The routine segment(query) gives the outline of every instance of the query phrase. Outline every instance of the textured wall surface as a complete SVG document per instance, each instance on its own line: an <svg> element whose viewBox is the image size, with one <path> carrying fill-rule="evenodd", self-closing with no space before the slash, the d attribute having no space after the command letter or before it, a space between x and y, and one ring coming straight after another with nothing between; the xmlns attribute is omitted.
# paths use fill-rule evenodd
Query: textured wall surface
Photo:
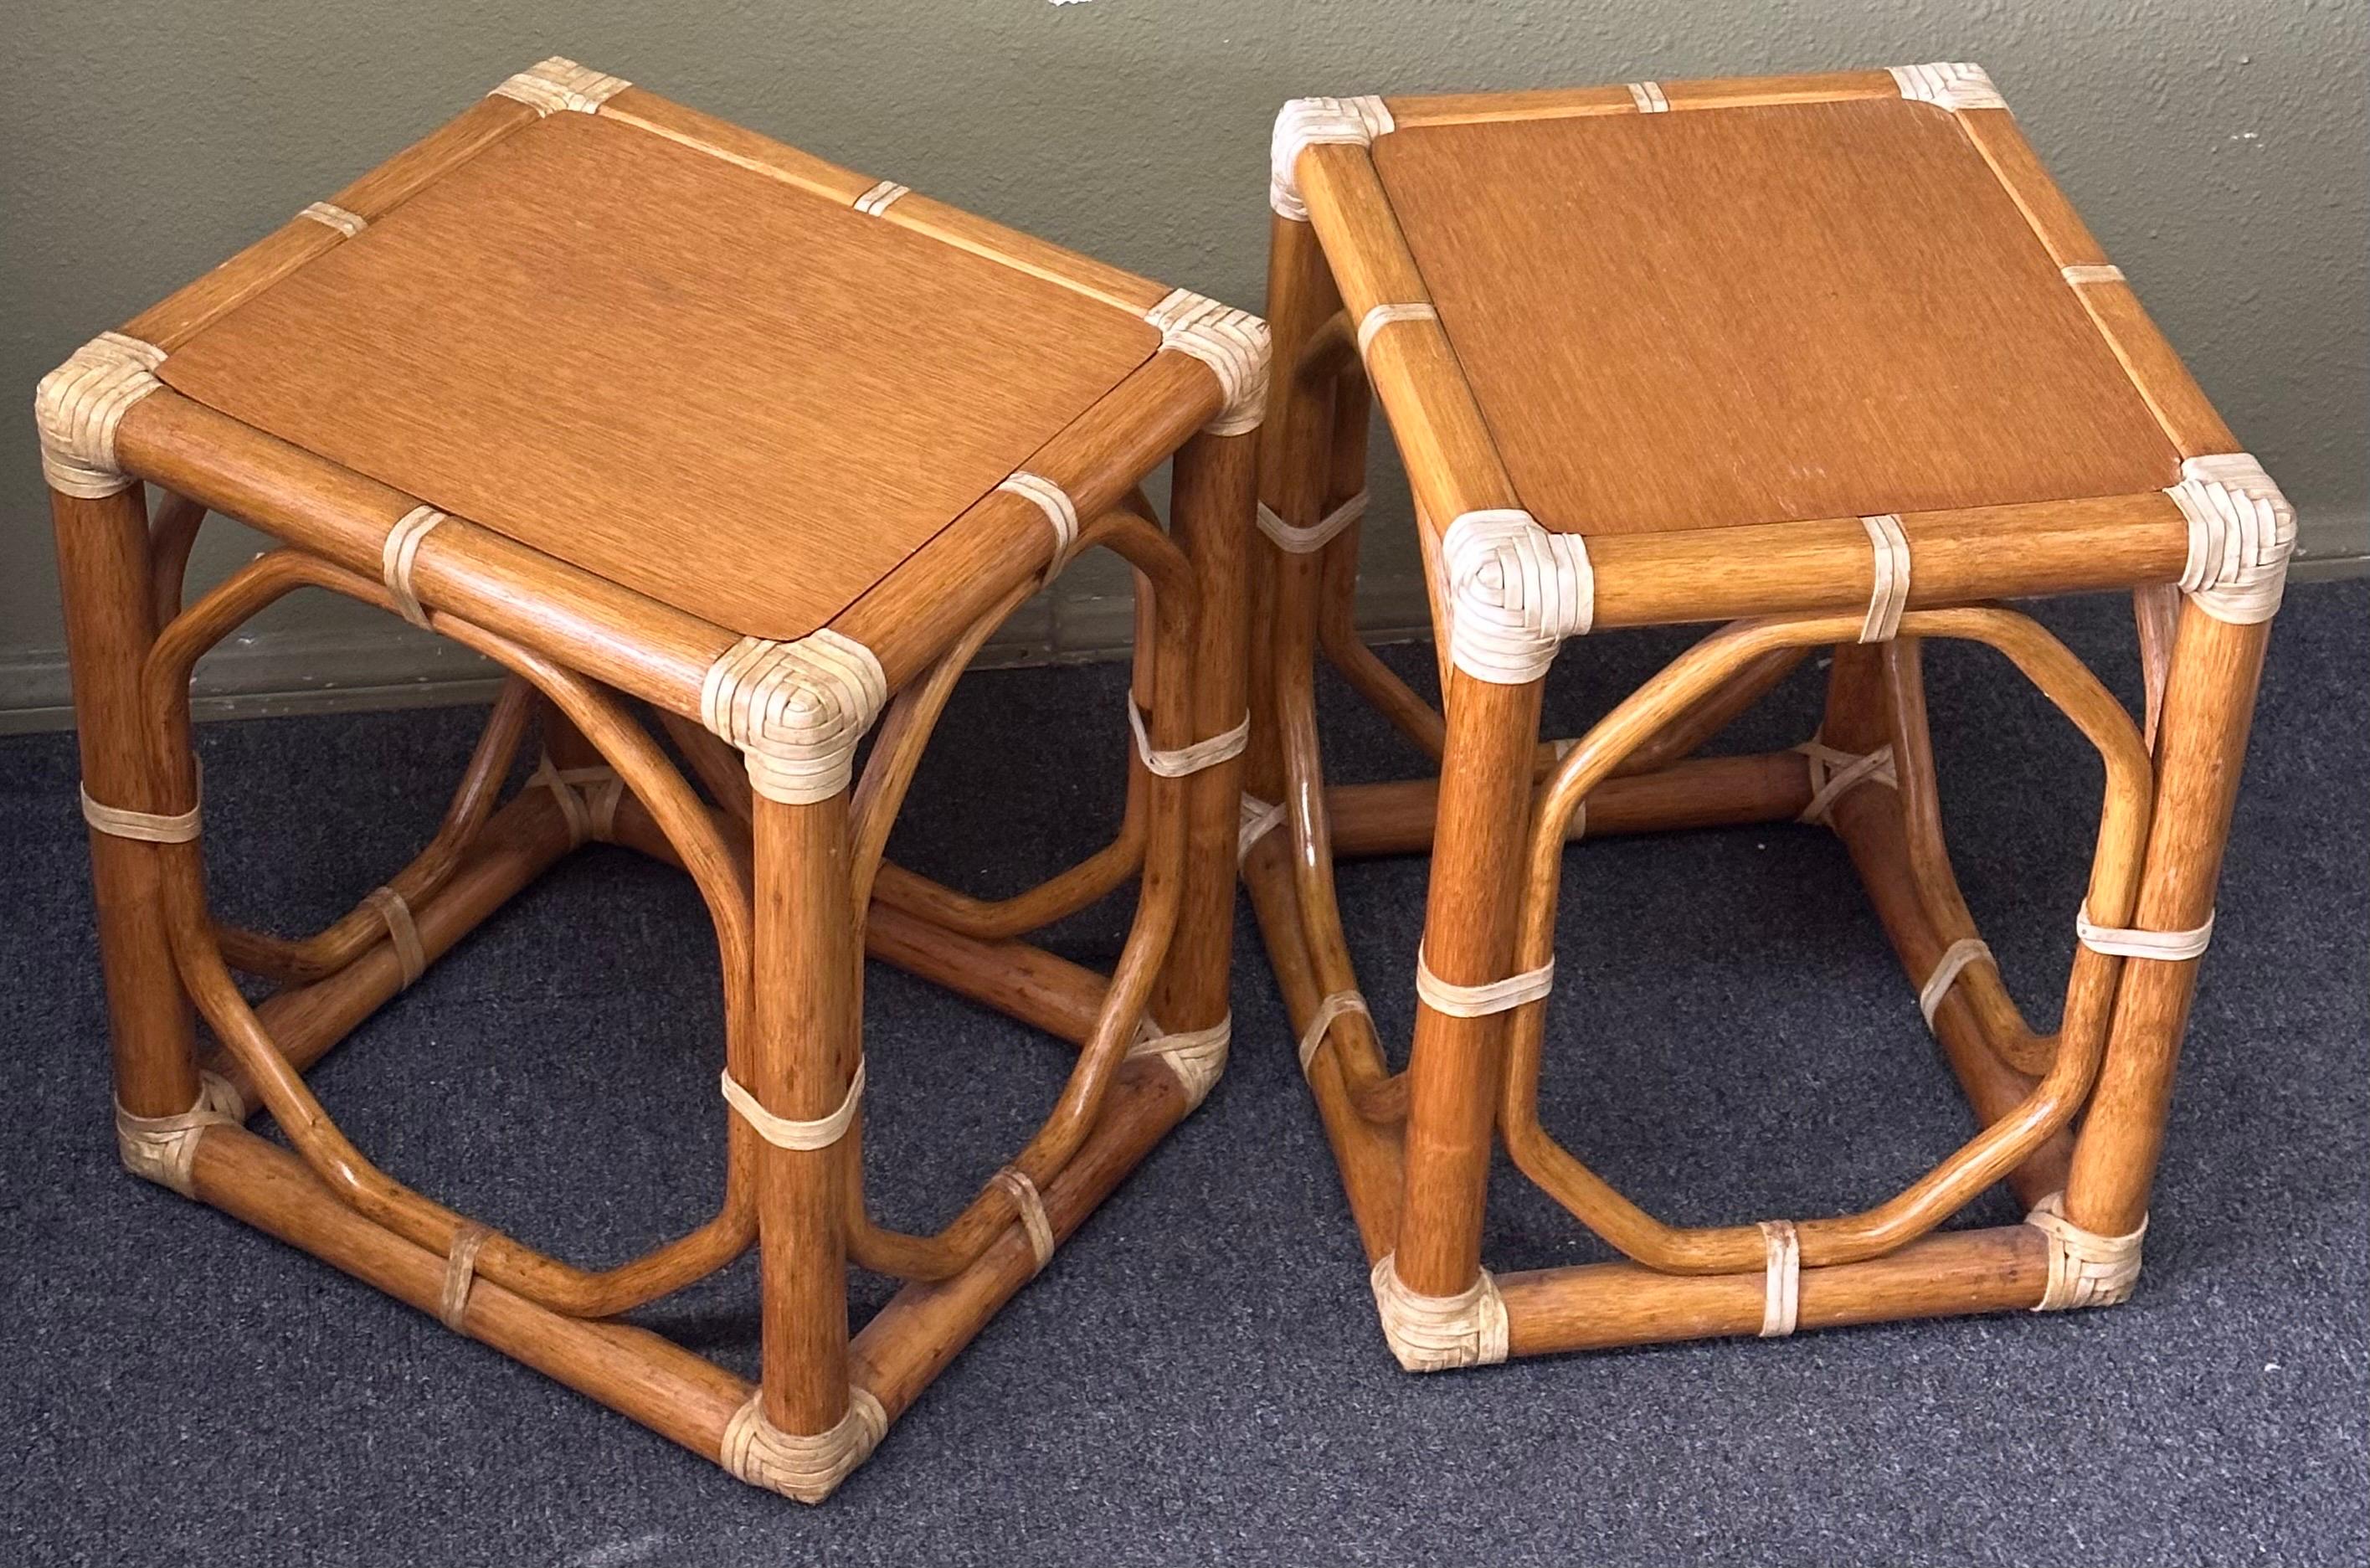
<svg viewBox="0 0 2370 1568"><path fill-rule="evenodd" d="M1263 287L1265 138L1276 104L1294 95L1569 84L1974 59L1993 72L2036 145L2234 426L2300 506L2307 555L2342 559L2370 552L2365 476L2364 7L2355 0L1850 0L1704 5L1677 0L847 0L836 6L692 5L247 0L236 7L121 0L109 6L18 7L0 75L0 381L24 393L63 355L430 129L515 68L560 52L822 154L1170 281L1257 308ZM413 683L467 673L464 663L347 605L291 600L216 657L209 681L228 693L363 686L392 701ZM0 444L0 710L25 723L65 699L47 523L29 420ZM1007 630L1007 652L1087 651L1124 636L1119 574L1090 561ZM1401 487L1380 475L1367 563L1370 619L1403 624L1418 601ZM218 525L201 548L201 582L245 556L254 541Z"/></svg>

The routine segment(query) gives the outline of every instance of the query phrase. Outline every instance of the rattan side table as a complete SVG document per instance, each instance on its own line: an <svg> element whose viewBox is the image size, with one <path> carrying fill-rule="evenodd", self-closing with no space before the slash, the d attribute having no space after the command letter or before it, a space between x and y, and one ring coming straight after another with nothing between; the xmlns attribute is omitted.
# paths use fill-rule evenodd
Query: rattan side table
<svg viewBox="0 0 2370 1568"><path fill-rule="evenodd" d="M1242 833L1247 874L1367 1254L1385 1336L1410 1370L1461 1366L1543 1352L1938 1314L2111 1304L2129 1293L2261 662L2295 532L2287 503L2232 436L2037 160L1981 69L1942 63L1827 75L1454 97L1299 100L1276 123L1270 305L1279 359L1263 459L1254 734ZM1536 1094L1564 846L1584 835L1797 818L1844 838L1980 1128L1910 1187L1858 1214L1680 1228L1640 1210L1539 1124ZM2104 761L2106 797L2059 1030L2038 1034L2017 1014L1959 894L1941 836L1917 651L1926 638L1994 646L2080 729ZM1439 638L1444 715L1360 647L1349 626L1369 392L1379 396L1412 481ZM1432 852L1411 1056L1392 1073L1349 964L1331 882L1336 854ZM1575 742L1541 743L1539 686L1564 640L1628 626L1727 621ZM1495 1276L1481 1264L1481 1221L1494 1136L1525 1175L1627 1261ZM1315 743L1310 671L1318 651L1441 766L1438 780L1328 790ZM2063 646L1996 597L2135 589L2149 691L2138 723ZM1775 755L1692 755L1813 648L1835 649L1824 722L1806 744ZM1939 1231L1973 1196L2004 1179L2031 1209L2024 1225Z"/></svg>
<svg viewBox="0 0 2370 1568"><path fill-rule="evenodd" d="M1167 1130L1200 1103L1224 1066L1245 688L1244 586L1267 353L1264 324L831 165L567 61L551 59L179 293L85 347L40 386L37 409L63 584L125 1164L246 1220L653 1427L752 1483L817 1502L869 1455L899 1413ZM619 1267L588 1271L494 1231L396 1182L343 1136L306 1087L305 1069L534 877L586 839L612 840L685 869L715 921L726 993L720 1114L731 1118L720 1207L698 1228ZM272 600L319 586L401 616L489 655L512 674L432 844L332 927L301 940L217 926L206 907L187 686L194 660ZM1124 824L1109 847L1028 894L984 902L883 861L889 828L948 694L989 631L1079 550L1109 548L1134 568L1141 633L1130 713L1136 744ZM859 986L867 949L1078 1046L1076 1066L1044 1125L938 1235L900 1234L868 1217L862 1186ZM617 1316L711 1274L754 1245L761 1255L763 1376L755 1387ZM1106 978L1018 940L1137 877L1141 894L1123 952ZM209 509L261 527L280 544L185 608L181 571ZM851 1341L845 1286L851 1263L911 1282ZM539 718L545 755L532 787L497 800L527 722ZM1174 455L1173 531L1159 526L1137 481ZM654 711L697 788L636 714ZM293 1152L241 1125L269 1113ZM250 1006L233 971L278 985Z"/></svg>

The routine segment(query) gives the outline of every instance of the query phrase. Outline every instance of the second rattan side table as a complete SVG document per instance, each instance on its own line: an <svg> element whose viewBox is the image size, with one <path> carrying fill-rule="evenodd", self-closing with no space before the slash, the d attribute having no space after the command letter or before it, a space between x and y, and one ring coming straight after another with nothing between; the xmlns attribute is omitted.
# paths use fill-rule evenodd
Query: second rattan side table
<svg viewBox="0 0 2370 1568"><path fill-rule="evenodd" d="M1242 833L1247 874L1363 1240L1386 1340L1409 1369L1455 1367L1543 1352L1938 1314L2116 1303L2133 1288L2171 1084L2294 521L2042 167L1983 71L1939 63L1825 75L1430 98L1300 100L1276 124L1270 300L1278 359L1263 463L1254 743ZM1976 1132L1906 1188L1853 1214L1678 1227L1634 1205L1540 1124L1536 1096L1546 1009L1558 1005L1554 917L1568 840L1653 828L1789 820L1829 826L1844 839L1975 1116ZM1918 647L1935 637L1988 643L2077 726L2102 760L2106 788L2086 900L2065 913L2072 958L2061 1025L2039 1033L2018 1016L1961 897L1941 836ZM1412 483L1440 645L1444 713L1358 645L1350 625L1369 388L1380 398ZM1350 966L1331 879L1335 855L1432 849L1412 1054L1392 1072ZM1540 686L1565 640L1615 628L1727 621L1576 741L1542 744ZM1317 749L1310 665L1318 650L1441 766L1438 780L1329 790ZM1493 1275L1480 1257L1486 1182L1499 1138L1522 1171L1625 1261ZM2149 689L2139 723L2060 643L1997 597L2135 589ZM1824 722L1804 744L1777 755L1696 757L1696 750L1813 650L1834 648ZM2031 1210L2019 1226L1942 1229L1973 1198L2004 1179Z"/></svg>

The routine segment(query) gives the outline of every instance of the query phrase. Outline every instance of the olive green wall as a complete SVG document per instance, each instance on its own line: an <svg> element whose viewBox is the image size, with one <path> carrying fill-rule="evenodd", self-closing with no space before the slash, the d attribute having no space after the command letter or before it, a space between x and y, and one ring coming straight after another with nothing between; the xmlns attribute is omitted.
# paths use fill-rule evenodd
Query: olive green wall
<svg viewBox="0 0 2370 1568"><path fill-rule="evenodd" d="M12 8L0 77L0 382L24 393L67 352L422 133L514 69L562 52L793 143L1167 280L1256 308L1262 292L1266 130L1279 102L1304 94L1570 84L1971 58L1991 70L2044 156L2238 431L2299 505L2307 556L2341 571L2370 551L2364 478L2364 6L2307 0L1705 3L1701 0L1513 0L1504 4L1370 0L847 0L838 4L466 3L462 0L133 0L75 6L30 0ZM450 697L478 671L419 635L339 604L289 602L217 655L203 680L237 712L327 700L386 702ZM53 722L66 698L46 520L29 421L0 446L0 724ZM1003 657L1089 655L1124 640L1119 574L1089 561L1006 631ZM1381 479L1366 567L1369 624L1403 629L1420 605L1398 485ZM209 579L255 548L237 529L216 526L202 546L197 575Z"/></svg>

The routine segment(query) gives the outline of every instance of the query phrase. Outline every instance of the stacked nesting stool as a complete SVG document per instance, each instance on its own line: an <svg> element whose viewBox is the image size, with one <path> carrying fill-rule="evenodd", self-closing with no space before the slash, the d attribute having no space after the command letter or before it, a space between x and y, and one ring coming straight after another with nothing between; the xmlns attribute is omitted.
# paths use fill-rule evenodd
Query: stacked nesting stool
<svg viewBox="0 0 2370 1568"><path fill-rule="evenodd" d="M815 1502L862 1461L929 1380L1212 1084L1223 1066L1245 694L1243 607L1267 334L1256 317L1121 272L553 59L72 359L40 385L38 412L63 582L124 1162L135 1172L246 1220L642 1422L753 1483ZM588 1270L490 1229L390 1178L339 1131L306 1086L305 1070L511 896L588 838L628 846L688 871L716 926L726 999L721 1090L729 1148L714 1217L628 1263ZM269 604L297 587L326 588L412 621L495 660L510 676L430 847L329 928L300 940L218 924L208 910L187 695L193 662ZM1130 713L1136 746L1124 823L1110 847L1025 895L983 902L883 861L886 836L939 711L981 641L1027 596L1088 547L1111 548L1134 569L1140 634ZM1070 1042L1076 1065L1045 1124L937 1235L901 1234L868 1217L861 1172L860 966L868 950ZM705 1277L754 1246L761 1256L762 1375L754 1386L619 1317ZM1112 974L1090 973L1018 940L1137 877L1139 903ZM262 529L277 546L185 606L182 565L210 510ZM851 1263L910 1282L851 1340L845 1290ZM1172 528L1162 530L1137 485L1174 455ZM500 797L531 722L543 750L532 785ZM268 1113L286 1147L245 1129ZM270 985L251 1005L236 974Z"/></svg>
<svg viewBox="0 0 2370 1568"><path fill-rule="evenodd" d="M1276 124L1270 309L1278 352L1261 493L1254 728L1241 834L1248 879L1365 1249L1384 1333L1402 1364L1422 1371L1579 1348L1942 1314L2113 1304L2130 1292L2267 636L2294 537L2291 510L2224 425L1973 65L1934 64L1866 73L1455 97L1300 100ZM1566 844L1585 835L1794 819L1829 826L1847 845L1980 1128L1906 1189L1855 1214L1675 1227L1635 1205L1540 1124L1536 1092L1547 1010L1586 1007L1555 984L1555 907ZM2073 722L2104 763L2105 796L2058 1029L2038 1034L2018 1014L1959 894L1942 839L1918 651L1928 638L1988 643ZM1444 712L1359 647L1350 627L1369 393L1379 397L1409 476L1432 595ZM1350 965L1331 880L1337 854L1432 851L1411 1055L1392 1072ZM1628 627L1725 622L1575 741L1542 742L1541 685L1565 640ZM1316 744L1311 671L1318 651L1440 765L1437 780L1328 789ZM1522 1171L1624 1261L1495 1274L1480 1256L1487 1176L1497 1138ZM1999 597L2135 590L2147 691L2137 721L2063 646ZM1812 651L1833 649L1824 721L1803 745L1770 755L1693 755ZM2004 1180L2030 1210L2022 1225L1941 1230L1972 1199Z"/></svg>

